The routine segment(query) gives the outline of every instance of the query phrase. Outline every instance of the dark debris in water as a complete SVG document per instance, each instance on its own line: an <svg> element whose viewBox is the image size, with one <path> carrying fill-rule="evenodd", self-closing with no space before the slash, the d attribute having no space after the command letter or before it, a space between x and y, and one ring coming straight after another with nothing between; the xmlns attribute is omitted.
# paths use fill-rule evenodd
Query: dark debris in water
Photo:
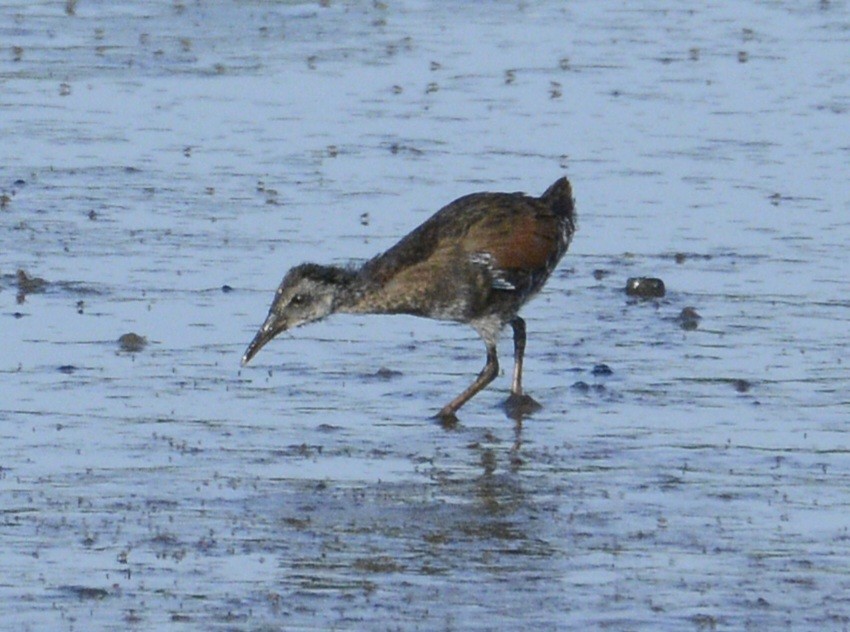
<svg viewBox="0 0 850 632"><path fill-rule="evenodd" d="M735 389L737 393L744 393L749 392L752 387L752 383L750 381L743 379L732 379L732 384Z"/></svg>
<svg viewBox="0 0 850 632"><path fill-rule="evenodd" d="M367 376L378 380L388 381L404 376L402 372L385 367L381 367L376 371L372 374Z"/></svg>
<svg viewBox="0 0 850 632"><path fill-rule="evenodd" d="M719 377L711 377L709 378L696 378L692 380L687 380L697 383L718 385L716 384L731 386L737 393L748 393L753 389L756 383L750 380L743 378Z"/></svg>
<svg viewBox="0 0 850 632"><path fill-rule="evenodd" d="M591 385L586 382L582 381L578 381L573 383L571 387L574 390L580 393L587 394L592 392L597 393L601 393L605 391L606 387L602 384L595 384Z"/></svg>
<svg viewBox="0 0 850 632"><path fill-rule="evenodd" d="M48 284L45 279L28 274L24 269L18 269L16 273L16 278L18 289L19 302L22 302L28 294L44 292Z"/></svg>
<svg viewBox="0 0 850 632"><path fill-rule="evenodd" d="M24 269L20 268L16 272L11 282L17 289L16 299L18 304L24 304L27 296L33 294L41 294L50 291L55 291L78 295L91 295L101 294L100 291L82 282L66 281L50 282L43 278L31 274ZM10 275L4 275L0 280L4 284L10 280Z"/></svg>
<svg viewBox="0 0 850 632"><path fill-rule="evenodd" d="M322 455L324 447L321 445L303 443L290 445L284 448L274 450L273 453L275 459L292 458L313 458Z"/></svg>
<svg viewBox="0 0 850 632"><path fill-rule="evenodd" d="M59 587L59 591L64 594L83 600L102 600L109 596L109 592L107 589L77 585L67 585Z"/></svg>
<svg viewBox="0 0 850 632"><path fill-rule="evenodd" d="M355 559L353 564L354 568L362 572L378 574L399 572L405 569L392 558L388 556L379 556L375 557Z"/></svg>
<svg viewBox="0 0 850 632"><path fill-rule="evenodd" d="M682 252L676 252L673 256L675 263L679 264L683 264L689 260L703 260L707 261L713 259L713 255L709 254L688 253Z"/></svg>

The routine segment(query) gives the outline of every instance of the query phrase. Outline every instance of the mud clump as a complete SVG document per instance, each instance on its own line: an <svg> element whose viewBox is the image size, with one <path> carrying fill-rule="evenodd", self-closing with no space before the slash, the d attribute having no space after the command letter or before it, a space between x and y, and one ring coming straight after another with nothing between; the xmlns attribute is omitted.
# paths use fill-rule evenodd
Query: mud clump
<svg viewBox="0 0 850 632"><path fill-rule="evenodd" d="M120 336L118 340L118 344L121 351L131 353L141 352L147 345L147 339L144 337L132 332L126 333Z"/></svg>
<svg viewBox="0 0 850 632"><path fill-rule="evenodd" d="M699 314L693 307L686 307L681 310L679 315L677 316L676 321L683 330L690 331L696 330L702 317Z"/></svg>

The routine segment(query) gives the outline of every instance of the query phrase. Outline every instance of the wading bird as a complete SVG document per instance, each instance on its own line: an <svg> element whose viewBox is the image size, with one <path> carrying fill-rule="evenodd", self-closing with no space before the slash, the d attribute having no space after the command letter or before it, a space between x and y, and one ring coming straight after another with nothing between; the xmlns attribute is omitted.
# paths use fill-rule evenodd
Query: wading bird
<svg viewBox="0 0 850 632"><path fill-rule="evenodd" d="M472 384L440 410L437 416L445 421L455 420L456 411L498 375L497 339L507 323L513 328L515 359L509 406L528 409L539 406L522 392L522 370L526 336L525 321L517 315L521 307L540 290L567 249L575 230L574 200L569 180L561 177L538 198L519 193L473 193L451 202L388 250L356 268L305 263L290 269L277 289L267 317L241 359L245 366L265 344L283 331L338 313L369 314L406 314L470 324L478 333L486 345L486 364Z"/></svg>

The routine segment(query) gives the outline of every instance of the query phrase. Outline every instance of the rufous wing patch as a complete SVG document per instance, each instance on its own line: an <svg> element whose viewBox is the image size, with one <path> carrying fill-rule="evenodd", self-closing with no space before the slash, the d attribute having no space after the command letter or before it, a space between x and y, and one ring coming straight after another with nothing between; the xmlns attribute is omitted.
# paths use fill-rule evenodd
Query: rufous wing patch
<svg viewBox="0 0 850 632"><path fill-rule="evenodd" d="M553 255L557 252L558 246L557 236L558 231L556 218L552 216L529 214L513 216L509 222L483 222L471 228L464 241L464 247L468 252L489 254L491 268L497 270L533 272L547 267Z"/></svg>

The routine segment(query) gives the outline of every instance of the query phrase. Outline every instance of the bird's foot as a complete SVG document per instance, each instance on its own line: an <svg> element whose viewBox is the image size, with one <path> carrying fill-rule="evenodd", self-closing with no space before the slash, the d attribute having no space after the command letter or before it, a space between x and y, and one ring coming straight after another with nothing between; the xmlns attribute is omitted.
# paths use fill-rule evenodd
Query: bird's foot
<svg viewBox="0 0 850 632"><path fill-rule="evenodd" d="M529 395L512 392L504 404L504 408L508 416L516 421L521 421L526 417L541 409L542 405Z"/></svg>
<svg viewBox="0 0 850 632"><path fill-rule="evenodd" d="M452 430L456 428L459 422L459 420L454 411L450 409L444 408L433 417L436 419L445 430Z"/></svg>

